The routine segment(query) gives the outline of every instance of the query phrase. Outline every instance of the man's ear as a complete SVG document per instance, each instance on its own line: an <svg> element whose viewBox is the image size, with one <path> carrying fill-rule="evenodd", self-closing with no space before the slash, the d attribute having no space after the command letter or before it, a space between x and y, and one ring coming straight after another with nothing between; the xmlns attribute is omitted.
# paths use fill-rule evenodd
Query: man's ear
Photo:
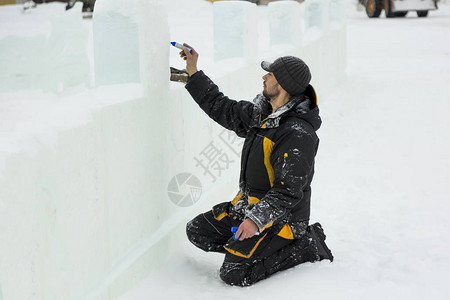
<svg viewBox="0 0 450 300"><path fill-rule="evenodd" d="M285 90L280 86L280 93L284 93L287 97L288 98L290 99L292 96Z"/></svg>

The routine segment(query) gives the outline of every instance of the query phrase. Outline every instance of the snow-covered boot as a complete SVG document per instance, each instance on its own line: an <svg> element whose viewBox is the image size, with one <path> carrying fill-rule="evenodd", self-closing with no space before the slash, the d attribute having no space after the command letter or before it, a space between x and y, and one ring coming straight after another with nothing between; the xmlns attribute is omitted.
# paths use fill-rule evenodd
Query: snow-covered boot
<svg viewBox="0 0 450 300"><path fill-rule="evenodd" d="M318 260L316 248L314 242L310 240L308 236L305 235L299 239L297 239L280 250L263 259L246 263L240 263L228 262L225 260L220 270L220 276L223 281L230 285L247 286L251 285L276 273L293 267L306 262L314 262Z"/></svg>
<svg viewBox="0 0 450 300"><path fill-rule="evenodd" d="M30 0L29 0L25 2L22 9L23 12L30 10L32 8L36 8L37 4L34 2Z"/></svg>
<svg viewBox="0 0 450 300"><path fill-rule="evenodd" d="M326 236L324 232L320 223L316 223L309 226L308 225L307 233L310 238L314 241L316 246L318 250L319 260L327 259L331 261L332 262L334 258L330 250L327 246L325 242Z"/></svg>
<svg viewBox="0 0 450 300"><path fill-rule="evenodd" d="M65 10L68 10L74 7L76 2L78 1L76 0L69 0L65 8Z"/></svg>

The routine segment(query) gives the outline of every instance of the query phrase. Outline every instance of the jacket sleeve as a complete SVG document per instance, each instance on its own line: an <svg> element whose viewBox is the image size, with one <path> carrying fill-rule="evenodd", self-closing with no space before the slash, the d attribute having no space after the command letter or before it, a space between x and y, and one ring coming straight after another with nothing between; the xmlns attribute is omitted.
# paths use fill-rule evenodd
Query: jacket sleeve
<svg viewBox="0 0 450 300"><path fill-rule="evenodd" d="M239 137L245 137L252 121L253 103L248 101L238 101L232 100L225 96L219 90L218 86L208 77L201 71L199 71L191 77L189 82L186 84L186 88L196 102L207 115L219 124L227 129L234 131Z"/></svg>
<svg viewBox="0 0 450 300"><path fill-rule="evenodd" d="M253 220L262 231L283 220L297 204L305 200L303 191L310 185L314 170L314 159L317 149L318 140L314 133L309 133L300 127L295 130L289 130L282 135L274 145L272 153L270 157L270 162L273 167L273 186L257 204L247 213L247 217ZM309 205L309 201L304 205Z"/></svg>

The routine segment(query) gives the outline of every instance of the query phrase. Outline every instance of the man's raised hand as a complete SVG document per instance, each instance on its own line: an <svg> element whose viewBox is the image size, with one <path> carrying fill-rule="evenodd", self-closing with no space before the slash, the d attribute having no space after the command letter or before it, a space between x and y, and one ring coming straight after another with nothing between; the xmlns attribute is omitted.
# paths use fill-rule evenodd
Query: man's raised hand
<svg viewBox="0 0 450 300"><path fill-rule="evenodd" d="M186 48L183 49L180 53L180 57L182 57L186 62L186 71L188 72L189 76L191 76L197 72L197 64L199 55L195 50L194 48L189 45L185 43L183 45L188 48L192 49L192 53Z"/></svg>

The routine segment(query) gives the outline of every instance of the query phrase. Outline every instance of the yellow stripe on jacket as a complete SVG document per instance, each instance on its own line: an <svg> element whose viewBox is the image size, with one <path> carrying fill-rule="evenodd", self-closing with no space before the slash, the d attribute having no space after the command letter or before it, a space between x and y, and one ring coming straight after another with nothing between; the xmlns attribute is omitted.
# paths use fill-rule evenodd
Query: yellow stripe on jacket
<svg viewBox="0 0 450 300"><path fill-rule="evenodd" d="M264 158L264 163L267 170L268 175L271 187L273 187L274 183L274 172L273 167L270 162L270 156L273 150L274 142L269 139L265 137L263 142Z"/></svg>

